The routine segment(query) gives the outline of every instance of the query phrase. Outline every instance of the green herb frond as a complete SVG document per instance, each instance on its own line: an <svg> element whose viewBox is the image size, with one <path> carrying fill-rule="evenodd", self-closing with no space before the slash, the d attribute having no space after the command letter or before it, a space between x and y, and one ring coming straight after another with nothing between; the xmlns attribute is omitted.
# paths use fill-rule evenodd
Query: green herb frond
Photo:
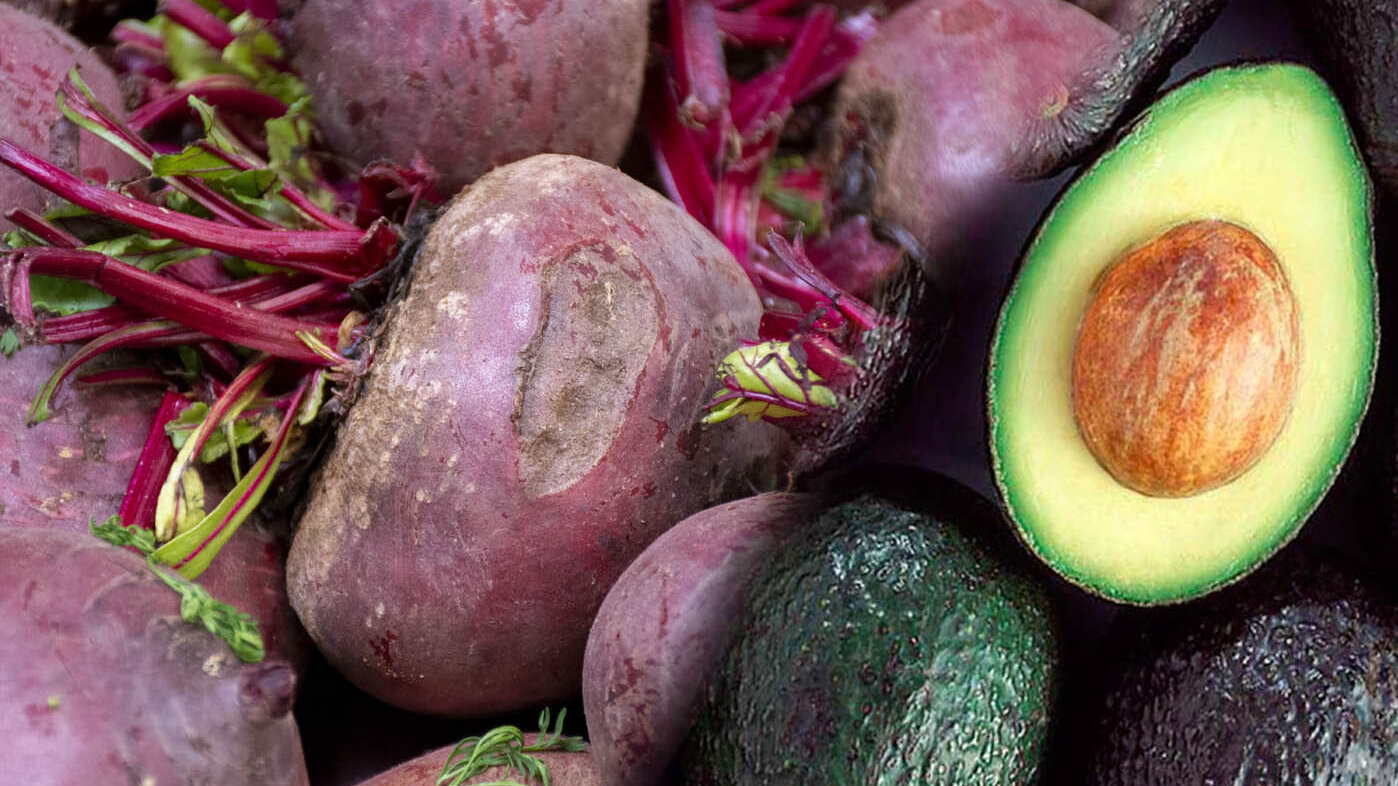
<svg viewBox="0 0 1398 786"><path fill-rule="evenodd" d="M152 554L146 559L152 571L181 596L180 611L181 617L185 622L201 624L212 633L227 643L241 661L248 663L260 662L265 656L265 648L256 622L247 614L240 612L232 606L215 599L202 586L181 576L159 562Z"/></svg>
<svg viewBox="0 0 1398 786"><path fill-rule="evenodd" d="M495 767L505 767L507 779L517 773L527 782L535 782L550 786L550 775L547 765L539 758L529 754L544 751L579 752L586 749L586 742L580 737L562 735L562 730L566 709L560 710L550 730L551 711L545 707L539 718L539 734L533 744L526 744L524 733L516 726L500 726L481 735L466 738L452 750L436 782L437 786L460 786L468 779ZM479 786L526 786L520 781L508 779L490 782Z"/></svg>
<svg viewBox="0 0 1398 786"><path fill-rule="evenodd" d="M148 556L156 550L154 530L125 526L120 515L113 515L99 525L94 520L90 520L89 527L91 534L108 543L116 546L134 548L143 555Z"/></svg>

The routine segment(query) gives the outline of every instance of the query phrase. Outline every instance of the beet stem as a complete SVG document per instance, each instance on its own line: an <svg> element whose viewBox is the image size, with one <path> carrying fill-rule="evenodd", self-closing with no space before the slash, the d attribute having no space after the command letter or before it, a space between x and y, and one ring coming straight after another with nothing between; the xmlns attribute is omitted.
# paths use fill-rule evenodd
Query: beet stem
<svg viewBox="0 0 1398 786"><path fill-rule="evenodd" d="M703 127L718 122L726 115L729 98L728 81L720 32L711 0L668 0L668 14L671 40L675 53L675 75L677 92L684 97L680 105L680 121L688 126Z"/></svg>
<svg viewBox="0 0 1398 786"><path fill-rule="evenodd" d="M189 100L192 96L212 106L265 118L277 118L286 114L288 107L284 102L255 88L242 77L232 74L213 74L177 87L169 93L146 103L131 114L127 123L130 128L138 132L146 131L158 123L190 112Z"/></svg>
<svg viewBox="0 0 1398 786"><path fill-rule="evenodd" d="M150 319L149 312L129 304L121 303L112 306L39 321L39 332L45 344L75 343L92 340L106 332ZM207 293L237 303L248 303L255 308L264 300L293 290L299 282L304 282L307 278L278 275L262 275L208 290Z"/></svg>
<svg viewBox="0 0 1398 786"><path fill-rule="evenodd" d="M50 245L69 248L78 248L85 244L80 239L28 209L16 208L8 211L5 215L12 223Z"/></svg>
<svg viewBox="0 0 1398 786"><path fill-rule="evenodd" d="M397 241L387 223L362 231L289 231L249 229L230 226L146 204L104 187L89 184L27 151L9 139L0 139L0 161L66 200L99 214L121 220L162 237L169 237L199 247L223 252L238 257L309 272L344 283L353 283L360 275L338 269L332 265L359 262L362 268L377 268Z"/></svg>
<svg viewBox="0 0 1398 786"><path fill-rule="evenodd" d="M310 323L249 309L160 276L146 272L99 253L80 250L49 248L32 248L12 252L9 265L29 263L34 274L82 280L109 294L193 329L227 341L297 362L317 365L338 364L307 346L301 334L308 333L323 340L332 340L338 331L336 326Z"/></svg>
<svg viewBox="0 0 1398 786"><path fill-rule="evenodd" d="M236 36L227 24L193 0L161 0L158 10L172 21L188 29L220 52L229 44L236 40Z"/></svg>
<svg viewBox="0 0 1398 786"><path fill-rule="evenodd" d="M138 460L119 510L124 526L152 529L158 494L176 454L166 431L166 424L174 420L193 403L188 398L172 391L166 391L157 412Z"/></svg>
<svg viewBox="0 0 1398 786"><path fill-rule="evenodd" d="M245 367L208 409L204 419L184 443L167 473L160 489L154 519L157 541L165 542L182 533L178 525L189 513L183 509L184 494L182 490L186 471L194 464L212 436L227 416L245 408L266 383L270 375L274 358L264 355ZM230 450L237 449L230 444Z"/></svg>

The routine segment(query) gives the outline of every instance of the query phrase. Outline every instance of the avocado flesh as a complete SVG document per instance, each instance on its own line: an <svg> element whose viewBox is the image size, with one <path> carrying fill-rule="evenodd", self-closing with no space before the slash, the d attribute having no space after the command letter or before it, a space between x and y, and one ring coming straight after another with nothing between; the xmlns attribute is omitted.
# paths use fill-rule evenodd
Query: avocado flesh
<svg viewBox="0 0 1398 786"><path fill-rule="evenodd" d="M1299 65L1275 64L1217 69L1172 90L1148 110L1120 141L1072 184L1045 218L1003 308L992 347L988 396L993 466L1004 504L1029 547L1070 581L1114 600L1145 604L1178 601L1201 595L1252 570L1294 535L1333 481L1356 435L1372 386L1377 346L1376 292L1368 179L1339 105L1319 76ZM1301 359L1293 408L1275 443L1248 472L1220 488L1191 497L1166 499L1146 496L1122 486L1098 464L1082 440L1073 413L1070 378L1077 329L1098 275L1126 252L1178 224L1209 217L1231 221L1259 235L1279 258L1297 302L1301 331Z"/></svg>
<svg viewBox="0 0 1398 786"><path fill-rule="evenodd" d="M1114 663L1093 724L1093 751L1077 759L1090 763L1090 776L1070 780L1092 786L1174 786L1181 784L1333 784L1387 786L1398 782L1398 619L1391 600L1368 589L1359 579L1324 557L1289 550L1250 579L1200 603L1175 608L1133 610L1119 619L1109 643Z"/></svg>
<svg viewBox="0 0 1398 786"><path fill-rule="evenodd" d="M755 578L735 642L713 678L703 710L686 746L687 784L941 784L961 786L1027 784L1035 780L1046 735L1057 657L1055 627L1044 591L1037 582L966 534L996 526L998 518L990 504L963 490L959 497L979 504L941 505L939 510L924 513L870 494L828 510Z"/></svg>

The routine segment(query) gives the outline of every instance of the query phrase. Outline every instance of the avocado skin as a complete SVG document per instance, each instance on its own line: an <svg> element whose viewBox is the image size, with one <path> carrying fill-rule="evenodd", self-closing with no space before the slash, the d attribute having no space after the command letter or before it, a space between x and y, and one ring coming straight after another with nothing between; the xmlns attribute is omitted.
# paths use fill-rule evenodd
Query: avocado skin
<svg viewBox="0 0 1398 786"><path fill-rule="evenodd" d="M1015 565L1005 563L968 532L1004 529L989 502L939 479L936 487L952 490L934 510L920 510L868 493L826 511L756 578L737 639L713 678L702 713L686 744L684 782L691 784L965 784L1024 784L1035 780L1046 736L1057 663L1056 625L1043 588Z"/></svg>
<svg viewBox="0 0 1398 786"><path fill-rule="evenodd" d="M1367 589L1358 578L1317 555L1292 548L1242 584L1190 606L1160 611L1139 610L1122 616L1113 635L1119 665L1106 690L1097 725L1099 742L1086 783L1101 786L1152 786L1156 784L1398 784L1398 616L1389 600Z"/></svg>
<svg viewBox="0 0 1398 786"><path fill-rule="evenodd" d="M1144 107L1169 73L1171 66L1189 51L1222 10L1225 0L1117 0L1107 3L1076 3L1088 8L1121 33L1122 39L1107 57L1100 58L1078 79L1083 88L1070 91L1074 98L1054 122L1035 125L1045 133L1041 139L1032 139L1016 176L1022 180L1049 176L1091 155L1122 120Z"/></svg>
<svg viewBox="0 0 1398 786"><path fill-rule="evenodd" d="M1293 0L1291 6L1298 27L1315 53L1327 78L1331 82L1357 127L1358 135L1375 180L1390 199L1398 196L1398 48L1398 0Z"/></svg>

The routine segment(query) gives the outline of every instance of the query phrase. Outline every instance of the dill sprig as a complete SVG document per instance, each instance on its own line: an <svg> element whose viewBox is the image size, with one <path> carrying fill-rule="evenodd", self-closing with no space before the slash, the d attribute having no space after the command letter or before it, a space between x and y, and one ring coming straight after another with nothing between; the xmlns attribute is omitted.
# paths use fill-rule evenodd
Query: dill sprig
<svg viewBox="0 0 1398 786"><path fill-rule="evenodd" d="M90 521L89 526L91 534L106 542L116 546L134 548L144 556L148 556L154 552L156 547L153 530L125 526L120 515L113 515L101 524Z"/></svg>
<svg viewBox="0 0 1398 786"><path fill-rule="evenodd" d="M586 741L579 737L562 735L562 727L567 708L560 710L550 732L550 710L546 707L539 716L540 731L534 743L526 745L524 733L516 726L500 726L480 736L467 737L452 750L436 782L437 786L460 786L469 778L480 774L493 767L506 766L506 777L517 773L527 781L536 781L546 786L550 785L550 774L546 764L532 753L554 750L578 753L586 748ZM517 780L499 780L477 786L526 786Z"/></svg>
<svg viewBox="0 0 1398 786"><path fill-rule="evenodd" d="M228 644L238 658L246 663L259 662L265 657L265 648L256 622L247 614L239 612L236 608L213 598L204 587L177 574L157 560L153 553L155 549L154 532L143 528L123 526L120 516L112 516L100 525L90 521L89 528L93 535L113 545L134 548L146 556L148 566L166 584L181 596L180 611L182 621L201 625Z"/></svg>

